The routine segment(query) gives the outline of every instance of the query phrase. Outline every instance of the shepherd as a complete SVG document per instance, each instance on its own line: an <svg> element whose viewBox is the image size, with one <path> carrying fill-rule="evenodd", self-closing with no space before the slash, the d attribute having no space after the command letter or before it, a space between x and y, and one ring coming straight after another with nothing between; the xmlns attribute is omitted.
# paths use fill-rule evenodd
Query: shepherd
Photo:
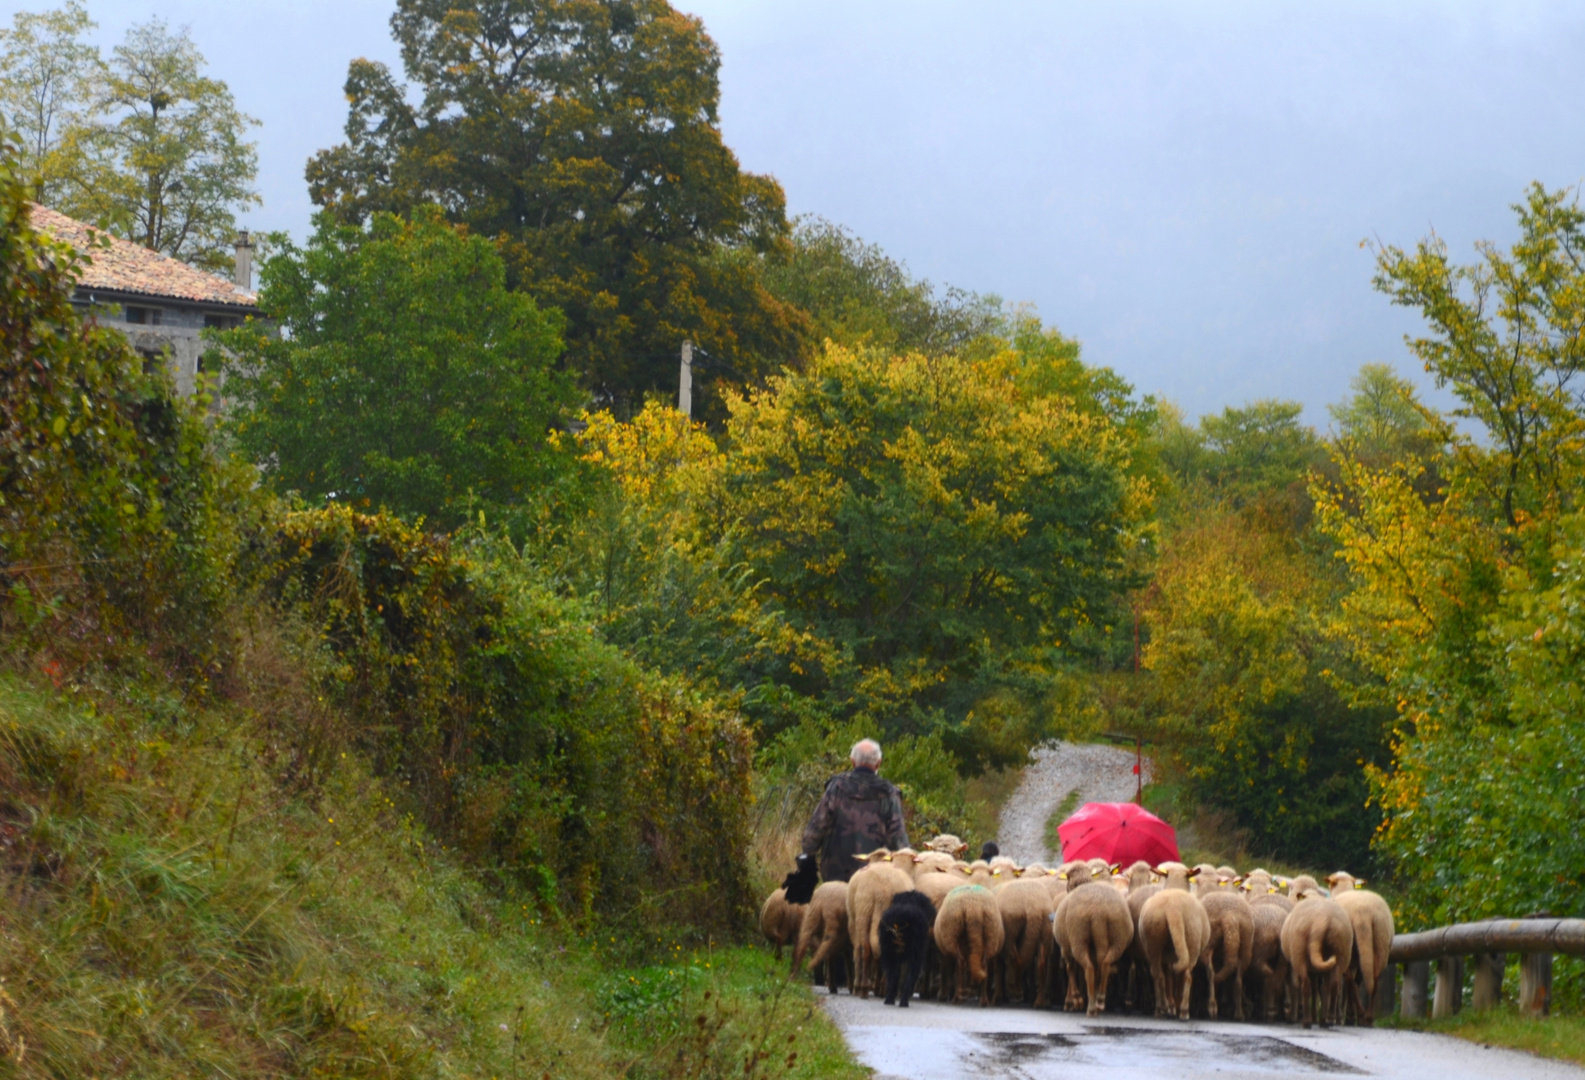
<svg viewBox="0 0 1585 1080"><path fill-rule="evenodd" d="M802 836L802 853L818 861L819 877L825 881L848 881L862 864L854 856L882 848L897 850L909 846L900 795L896 787L878 775L882 759L881 747L875 740L865 738L854 744L850 754L852 769L831 779Z"/></svg>

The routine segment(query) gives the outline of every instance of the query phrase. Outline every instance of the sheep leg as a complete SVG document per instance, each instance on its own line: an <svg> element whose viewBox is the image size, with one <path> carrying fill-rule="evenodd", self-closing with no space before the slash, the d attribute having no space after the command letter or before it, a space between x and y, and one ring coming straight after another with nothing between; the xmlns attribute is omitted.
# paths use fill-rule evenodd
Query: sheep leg
<svg viewBox="0 0 1585 1080"><path fill-rule="evenodd" d="M908 1008L913 996L926 958L924 948L918 947L909 951L903 976L900 998L898 1002L899 1007Z"/></svg>
<svg viewBox="0 0 1585 1080"><path fill-rule="evenodd" d="M1098 965L1100 971L1095 972L1095 993L1090 994L1090 1004L1089 1015L1096 1017L1106 1011L1106 992L1111 985L1111 964L1106 963L1105 955Z"/></svg>
<svg viewBox="0 0 1585 1080"><path fill-rule="evenodd" d="M1202 956L1202 967L1206 975L1208 1011L1209 1019L1218 1019L1217 986L1212 952L1208 950Z"/></svg>
<svg viewBox="0 0 1585 1080"><path fill-rule="evenodd" d="M1034 1004L1036 1008L1046 1008L1049 1004L1047 989L1049 958L1049 951L1045 946L1043 937L1036 951L1035 966L1036 992Z"/></svg>

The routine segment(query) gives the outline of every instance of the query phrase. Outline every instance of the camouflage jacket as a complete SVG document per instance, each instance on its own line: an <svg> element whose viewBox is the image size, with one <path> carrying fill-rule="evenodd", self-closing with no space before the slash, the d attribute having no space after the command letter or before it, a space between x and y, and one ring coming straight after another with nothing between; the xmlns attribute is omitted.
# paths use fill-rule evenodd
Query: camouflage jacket
<svg viewBox="0 0 1585 1080"><path fill-rule="evenodd" d="M900 797L897 788L870 770L855 768L834 778L827 784L824 794L803 834L802 847L804 853L817 857L821 879L827 881L847 881L861 864L851 857L883 847L894 850L908 846L908 841Z"/></svg>

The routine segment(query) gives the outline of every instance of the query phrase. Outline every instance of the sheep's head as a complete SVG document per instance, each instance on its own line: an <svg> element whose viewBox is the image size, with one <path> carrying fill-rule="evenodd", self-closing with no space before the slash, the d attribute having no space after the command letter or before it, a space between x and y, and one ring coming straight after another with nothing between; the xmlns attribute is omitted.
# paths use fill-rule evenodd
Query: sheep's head
<svg viewBox="0 0 1585 1080"><path fill-rule="evenodd" d="M1357 879L1342 870L1328 876L1327 883L1333 891L1355 889L1363 889L1366 883L1365 879Z"/></svg>
<svg viewBox="0 0 1585 1080"><path fill-rule="evenodd" d="M1299 875L1287 881L1288 896L1296 897L1297 893L1305 888L1321 892L1319 884L1314 878L1308 875Z"/></svg>
<svg viewBox="0 0 1585 1080"><path fill-rule="evenodd" d="M856 854L852 856L855 860L871 865L890 861L895 853L885 848L880 848L866 854Z"/></svg>
<svg viewBox="0 0 1585 1080"><path fill-rule="evenodd" d="M956 857L968 850L968 844L957 837L950 834L940 834L926 844L927 849L945 853Z"/></svg>
<svg viewBox="0 0 1585 1080"><path fill-rule="evenodd" d="M1149 864L1143 861L1137 861L1127 869L1124 878L1131 889L1137 889L1151 884L1155 876Z"/></svg>
<svg viewBox="0 0 1585 1080"><path fill-rule="evenodd" d="M1059 877L1063 877L1067 882L1068 889L1071 891L1079 886L1089 883L1094 879L1094 873L1089 863L1080 862L1073 865L1063 874L1059 874Z"/></svg>

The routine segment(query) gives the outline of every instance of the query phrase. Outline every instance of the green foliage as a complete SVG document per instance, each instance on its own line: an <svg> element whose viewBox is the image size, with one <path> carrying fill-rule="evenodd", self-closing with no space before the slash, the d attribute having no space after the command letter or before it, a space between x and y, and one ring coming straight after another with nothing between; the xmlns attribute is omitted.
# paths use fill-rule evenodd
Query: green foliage
<svg viewBox="0 0 1585 1080"><path fill-rule="evenodd" d="M1537 182L1528 189L1524 203L1514 206L1523 236L1506 255L1490 242L1477 245L1481 261L1471 266L1453 266L1442 241L1434 236L1420 242L1412 255L1390 245L1379 250L1376 286L1400 305L1417 309L1430 325L1431 335L1407 340L1440 387L1450 387L1463 404L1453 415L1479 422L1492 440L1491 450L1461 454L1464 472L1498 506L1507 525L1516 526L1524 515L1574 506L1585 426L1579 406L1576 379L1585 362L1585 288L1585 212L1568 189L1550 193Z"/></svg>
<svg viewBox="0 0 1585 1080"><path fill-rule="evenodd" d="M1185 793L1202 809L1232 814L1257 857L1276 855L1311 863L1373 872L1368 845L1381 815L1367 806L1369 791L1362 764L1385 764L1391 712L1377 705L1352 706L1333 684L1337 670L1348 666L1346 651L1324 636L1322 622L1336 598L1337 585L1325 555L1305 551L1300 536L1239 513L1202 513L1198 524L1183 526L1168 539L1143 612L1150 633L1143 660L1149 676L1146 731L1158 745L1157 765L1182 778Z"/></svg>
<svg viewBox="0 0 1585 1080"><path fill-rule="evenodd" d="M1012 349L981 358L901 356L831 347L804 372L780 375L766 392L733 403L719 497L725 517L741 524L744 559L766 578L764 591L798 629L834 646L833 655L790 679L793 689L874 723L887 736L941 732L954 753L971 768L1018 759L1045 731L1041 698L1051 693L1068 646L1131 580L1127 562L1149 504L1149 485L1131 474L1131 433L1073 396L1044 392L1040 366Z"/></svg>
<svg viewBox="0 0 1585 1080"><path fill-rule="evenodd" d="M1330 406L1328 410L1338 430L1338 437L1352 453L1377 463L1428 455L1434 450L1425 411L1419 402L1412 383L1398 376L1386 364L1365 364L1350 383L1352 395L1342 403Z"/></svg>
<svg viewBox="0 0 1585 1080"><path fill-rule="evenodd" d="M291 513L279 523L273 593L315 630L332 658L325 692L350 719L350 738L382 775L400 778L434 825L481 863L546 894L583 918L637 911L731 928L749 909L745 866L751 741L740 720L715 701L676 682L652 675L600 639L578 610L556 596L506 543L479 536L470 553L458 552L450 539L427 536L391 518L332 508Z"/></svg>
<svg viewBox="0 0 1585 1080"><path fill-rule="evenodd" d="M516 284L567 315L565 362L596 400L629 416L651 392L675 393L679 344L688 338L747 378L769 372L798 353L801 316L763 290L756 258L730 256L731 249L760 254L786 243L784 196L775 180L743 172L721 139L717 118L719 54L698 19L680 14L663 1L509 0L503 3L401 0L391 23L408 73L423 93L415 106L384 65L358 59L349 69L347 142L313 157L308 173L313 199L343 221L360 221L376 210L404 212L434 200L482 235L505 237ZM719 412L719 400L705 393L701 406Z"/></svg>
<svg viewBox="0 0 1585 1080"><path fill-rule="evenodd" d="M1397 710L1393 767L1373 772L1373 790L1387 817L1377 847L1395 862L1404 888L1403 911L1415 921L1440 922L1551 909L1560 914L1579 914L1581 849L1574 823L1582 791L1576 596L1585 529L1572 499L1582 462L1577 435L1585 418L1571 390L1585 277L1575 258L1585 220L1567 195L1533 187L1517 210L1523 235L1508 255L1484 244L1477 267L1452 267L1440 242L1427 240L1410 256L1390 247L1381 251L1378 288L1423 312L1434 332L1410 344L1465 404L1458 414L1485 424L1489 440L1477 441L1438 423L1436 436L1451 445L1444 481L1428 489L1418 460L1382 465L1342 458L1338 485L1317 488L1321 523L1353 573L1353 585L1330 628L1370 674L1351 687L1358 699L1383 701Z"/></svg>
<svg viewBox="0 0 1585 1080"><path fill-rule="evenodd" d="M827 339L849 347L872 347L894 352L956 353L1001 330L1002 316L1000 301L950 288L939 296L929 282L912 278L904 267L888 256L878 246L867 244L842 227L815 216L796 220L789 249L766 260L765 286L779 299L809 314L809 332L817 345Z"/></svg>
<svg viewBox="0 0 1585 1080"><path fill-rule="evenodd" d="M218 662L225 646L217 637L241 556L241 536L258 509L245 472L214 462L203 412L210 398L182 399L162 370L149 371L119 333L80 322L68 299L81 265L75 252L31 231L26 190L11 172L0 172L0 432L0 564L5 572L6 617L19 619L25 638L68 660L103 649L115 653L120 631L134 630L194 674Z"/></svg>
<svg viewBox="0 0 1585 1080"><path fill-rule="evenodd" d="M1181 485L1202 489L1195 501L1214 500L1236 508L1275 500L1304 499L1304 484L1309 470L1326 462L1325 449L1312 429L1300 422L1302 406L1295 402L1259 400L1241 408L1227 406L1222 413L1202 416L1197 432L1185 430L1180 421L1163 432L1166 454L1170 457Z"/></svg>
<svg viewBox="0 0 1585 1080"><path fill-rule="evenodd" d="M273 487L317 500L331 498L361 507L381 507L449 530L480 509L520 524L565 471L545 437L574 393L568 379L554 370L560 322L555 313L541 312L530 297L506 289L504 264L493 243L451 227L434 207L416 209L410 221L377 214L367 228L340 226L323 215L305 249L278 237L279 252L263 266L260 302L273 326L252 324L215 336L227 349L228 420L240 447L261 463Z"/></svg>
<svg viewBox="0 0 1585 1080"><path fill-rule="evenodd" d="M284 774L281 735L296 724L292 695L268 679L246 708L195 709L160 683L98 682L66 694L35 689L0 678L0 794L9 810L0 832L12 868L6 935L0 943L0 1046L8 1076L443 1078L460 1076L677 1077L716 1075L858 1076L839 1036L808 993L758 949L680 948L656 923L635 921L596 936L559 921L529 894L480 888L475 872L403 811L400 785L373 780L354 755L336 760L310 789ZM660 953L668 964L623 970L627 957ZM776 1057L743 1071L744 1056L768 1047ZM267 659L255 652L246 678L267 677ZM302 693L303 671L277 672ZM635 985L665 993L624 992Z"/></svg>

